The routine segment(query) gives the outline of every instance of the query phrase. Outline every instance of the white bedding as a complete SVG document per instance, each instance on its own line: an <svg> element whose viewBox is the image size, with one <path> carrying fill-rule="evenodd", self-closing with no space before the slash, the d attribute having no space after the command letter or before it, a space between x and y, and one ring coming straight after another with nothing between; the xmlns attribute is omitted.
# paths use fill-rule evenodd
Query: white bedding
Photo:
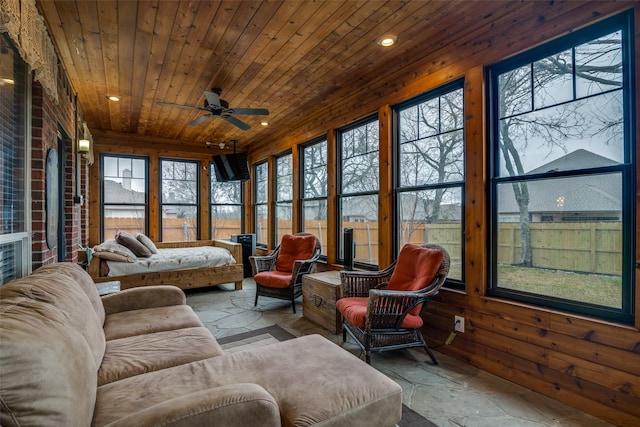
<svg viewBox="0 0 640 427"><path fill-rule="evenodd" d="M125 262L107 261L109 277L143 273L194 269L205 267L214 267L235 264L236 261L228 250L220 247L204 246L197 247L173 248L158 249L158 253L146 258L139 257L136 261L131 263Z"/></svg>

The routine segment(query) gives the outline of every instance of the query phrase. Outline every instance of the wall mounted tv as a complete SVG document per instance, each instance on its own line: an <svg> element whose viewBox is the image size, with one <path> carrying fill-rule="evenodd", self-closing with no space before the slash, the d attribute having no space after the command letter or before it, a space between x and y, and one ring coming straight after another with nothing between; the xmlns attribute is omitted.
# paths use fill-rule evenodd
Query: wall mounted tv
<svg viewBox="0 0 640 427"><path fill-rule="evenodd" d="M238 181L244 181L250 178L249 168L246 153L235 153L229 154L216 155L212 157L212 162L217 182Z"/></svg>

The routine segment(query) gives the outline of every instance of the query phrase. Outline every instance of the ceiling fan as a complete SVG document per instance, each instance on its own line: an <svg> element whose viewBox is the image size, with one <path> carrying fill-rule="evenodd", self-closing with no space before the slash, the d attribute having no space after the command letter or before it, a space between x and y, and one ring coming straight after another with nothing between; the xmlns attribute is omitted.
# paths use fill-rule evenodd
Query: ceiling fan
<svg viewBox="0 0 640 427"><path fill-rule="evenodd" d="M230 108L228 102L220 98L221 89L217 88L204 91L205 96L204 107L197 107L178 104L159 102L157 104L163 106L191 109L204 111L208 113L188 123L189 126L195 126L200 124L210 117L214 116L218 116L232 124L243 130L247 130L251 127L241 120L233 116L234 114L247 115L269 115L269 110L262 108Z"/></svg>

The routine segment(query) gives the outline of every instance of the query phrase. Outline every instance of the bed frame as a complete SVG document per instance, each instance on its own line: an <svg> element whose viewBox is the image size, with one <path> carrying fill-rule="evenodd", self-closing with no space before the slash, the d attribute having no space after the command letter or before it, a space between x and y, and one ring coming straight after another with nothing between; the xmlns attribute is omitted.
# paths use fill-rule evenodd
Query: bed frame
<svg viewBox="0 0 640 427"><path fill-rule="evenodd" d="M156 285L173 285L183 289L191 289L235 282L235 290L241 290L244 273L243 263L214 267L207 267L195 269L145 273L117 276L103 276L100 257L93 257L88 266L88 271L95 283L113 281L120 281L120 288L124 289L136 287ZM221 240L201 240L199 241L173 242L159 242L155 244L159 248L175 248L209 246L221 247L229 250L236 261L242 261L242 244Z"/></svg>

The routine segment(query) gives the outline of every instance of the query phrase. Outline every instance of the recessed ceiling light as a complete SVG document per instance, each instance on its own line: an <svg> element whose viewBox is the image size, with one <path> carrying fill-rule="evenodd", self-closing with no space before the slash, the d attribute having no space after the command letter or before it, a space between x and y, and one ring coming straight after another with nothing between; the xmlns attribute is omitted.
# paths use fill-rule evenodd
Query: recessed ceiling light
<svg viewBox="0 0 640 427"><path fill-rule="evenodd" d="M0 81L0 85L8 84L11 85L15 84L15 81L13 79L9 78L1 78Z"/></svg>
<svg viewBox="0 0 640 427"><path fill-rule="evenodd" d="M383 47L389 47L395 44L397 40L397 36L395 35L384 35L377 40L377 44Z"/></svg>
<svg viewBox="0 0 640 427"><path fill-rule="evenodd" d="M106 98L111 101L117 102L121 100L121 97L115 96L107 96Z"/></svg>
<svg viewBox="0 0 640 427"><path fill-rule="evenodd" d="M268 126L269 124L268 122L264 121L260 123L262 124L260 125L264 126Z"/></svg>

